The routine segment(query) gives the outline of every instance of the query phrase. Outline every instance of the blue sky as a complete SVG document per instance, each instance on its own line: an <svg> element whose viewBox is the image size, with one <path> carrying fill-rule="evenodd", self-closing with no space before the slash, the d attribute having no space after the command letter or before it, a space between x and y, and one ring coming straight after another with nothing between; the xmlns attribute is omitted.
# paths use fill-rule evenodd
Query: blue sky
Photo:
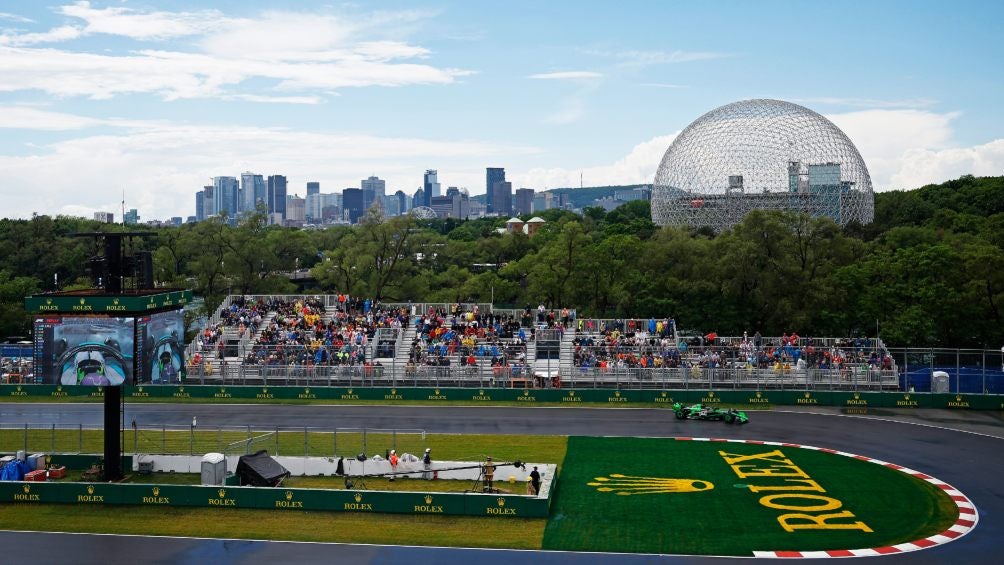
<svg viewBox="0 0 1004 565"><path fill-rule="evenodd" d="M708 110L739 99L766 97L794 101L826 115L846 132L864 156L877 190L910 188L967 174L987 175L1004 173L1004 124L999 102L1004 82L999 24L1004 18L1004 4L991 2L802 1L434 2L325 3L223 2L0 2L0 171L3 175L1 217L29 217L32 213L89 215L98 209L120 213L121 192L144 220L193 215L195 192L213 176L238 176L243 171L287 175L292 192L304 194L306 181L321 181L322 192L337 192L372 174L388 180L388 189L414 193L426 168L438 168L440 183L484 193L484 167L503 166L514 185L540 189L577 185L581 174L586 185L650 182L663 152L682 128Z"/></svg>

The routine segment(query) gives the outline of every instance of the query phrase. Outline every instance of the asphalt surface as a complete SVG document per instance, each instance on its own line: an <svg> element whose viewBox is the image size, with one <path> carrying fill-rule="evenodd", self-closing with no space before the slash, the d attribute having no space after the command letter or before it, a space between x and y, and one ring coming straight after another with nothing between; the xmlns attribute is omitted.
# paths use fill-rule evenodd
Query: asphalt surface
<svg viewBox="0 0 1004 565"><path fill-rule="evenodd" d="M716 422L678 421L670 410L658 409L427 407L421 406L201 405L134 404L126 406L125 421L145 426L189 425L195 415L200 426L286 426L419 429L432 433L482 433L736 438L797 443L845 451L903 465L946 481L969 497L977 506L980 522L971 534L943 546L905 554L882 557L883 563L997 562L1004 544L1004 423L1001 412L930 410L871 410L865 415L846 415L834 408L792 409L750 413L751 423L740 428ZM423 563L511 563L515 560L550 563L615 561L624 563L714 561L706 558L474 550L244 541L0 532L0 544L38 562L62 561L73 555L72 562L85 563L88 555L101 564L138 561L183 563L212 560L247 563L346 561L376 563L405 561ZM0 404L0 424L78 424L99 427L103 418L101 404Z"/></svg>

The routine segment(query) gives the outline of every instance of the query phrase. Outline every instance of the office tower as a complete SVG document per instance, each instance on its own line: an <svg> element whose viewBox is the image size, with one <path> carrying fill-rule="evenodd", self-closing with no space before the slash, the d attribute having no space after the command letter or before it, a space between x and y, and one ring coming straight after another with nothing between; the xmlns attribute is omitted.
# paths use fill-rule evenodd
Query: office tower
<svg viewBox="0 0 1004 565"><path fill-rule="evenodd" d="M362 189L356 188L347 188L342 191L343 209L348 216L350 223L355 224L363 214L365 209L363 206L363 193Z"/></svg>
<svg viewBox="0 0 1004 565"><path fill-rule="evenodd" d="M409 200L407 196L402 190L399 190L394 193L393 197L398 201L398 212L400 216L406 213L410 207L408 204L410 199Z"/></svg>
<svg viewBox="0 0 1004 565"><path fill-rule="evenodd" d="M214 213L221 214L226 213L229 223L233 223L238 211L238 180L234 177L222 176L213 178L214 193L215 197L214 205L215 209Z"/></svg>
<svg viewBox="0 0 1004 565"><path fill-rule="evenodd" d="M307 182L306 185L307 193L306 191L307 196L318 194L320 193L320 182Z"/></svg>
<svg viewBox="0 0 1004 565"><path fill-rule="evenodd" d="M494 195L493 190L496 183L501 182L505 182L505 172L504 168L490 168L486 168L486 195L487 213L491 214L495 212L494 199Z"/></svg>
<svg viewBox="0 0 1004 565"><path fill-rule="evenodd" d="M382 207L385 194L385 181L375 176L371 176L361 181L361 189L363 193L363 206L364 210L368 210L375 201Z"/></svg>
<svg viewBox="0 0 1004 565"><path fill-rule="evenodd" d="M270 175L267 180L267 212L271 218L270 223L281 223L285 219L286 207L287 180L285 176L279 175Z"/></svg>
<svg viewBox="0 0 1004 565"><path fill-rule="evenodd" d="M204 199L205 195L204 191L198 191L196 194L196 208L195 221L200 222L205 219L205 206Z"/></svg>
<svg viewBox="0 0 1004 565"><path fill-rule="evenodd" d="M287 196L286 209L286 217L284 225L288 225L296 227L302 226L305 222L305 206L306 200L295 195Z"/></svg>
<svg viewBox="0 0 1004 565"><path fill-rule="evenodd" d="M104 212L94 212L93 217L94 220L105 223L114 223L114 213Z"/></svg>
<svg viewBox="0 0 1004 565"><path fill-rule="evenodd" d="M325 193L320 195L321 203L321 210L320 219L325 222L341 219L342 215L342 195L338 193Z"/></svg>
<svg viewBox="0 0 1004 565"><path fill-rule="evenodd" d="M515 194L515 212L517 215L524 214L531 214L533 211L534 196L535 192L533 189L525 188L519 188Z"/></svg>
<svg viewBox="0 0 1004 565"><path fill-rule="evenodd" d="M241 174L241 191L242 195L241 208L241 212L252 212L256 211L259 205L267 206L267 191L265 181L262 175L246 172Z"/></svg>
<svg viewBox="0 0 1004 565"><path fill-rule="evenodd" d="M427 205L425 199L425 191L420 187L414 194L412 200L412 204L411 208L415 208Z"/></svg>
<svg viewBox="0 0 1004 565"><path fill-rule="evenodd" d="M217 214L214 186L212 185L206 185L203 190L204 197L203 198L203 219L207 219Z"/></svg>
<svg viewBox="0 0 1004 565"><path fill-rule="evenodd" d="M323 217L323 195L319 193L311 194L308 193L305 199L305 219L307 223L319 223Z"/></svg>
<svg viewBox="0 0 1004 565"><path fill-rule="evenodd" d="M488 211L489 215L507 216L512 213L512 186L511 182L496 182L493 188L492 194L492 198L494 210Z"/></svg>
<svg viewBox="0 0 1004 565"><path fill-rule="evenodd" d="M435 197L440 195L440 185L438 181L438 171L429 169L425 172L424 176L423 189L424 201L423 205L427 206L431 206L431 198Z"/></svg>
<svg viewBox="0 0 1004 565"><path fill-rule="evenodd" d="M123 221L125 225L134 225L138 224L140 218L137 209L131 209L125 213Z"/></svg>

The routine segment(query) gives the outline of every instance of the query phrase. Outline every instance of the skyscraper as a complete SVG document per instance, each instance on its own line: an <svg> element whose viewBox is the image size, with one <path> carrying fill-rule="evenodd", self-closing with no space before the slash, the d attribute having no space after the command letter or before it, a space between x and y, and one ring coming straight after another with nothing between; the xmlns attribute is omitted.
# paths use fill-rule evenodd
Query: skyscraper
<svg viewBox="0 0 1004 565"><path fill-rule="evenodd" d="M366 211L375 201L382 207L385 194L385 181L375 176L371 176L361 181L361 189L363 193L363 207Z"/></svg>
<svg viewBox="0 0 1004 565"><path fill-rule="evenodd" d="M401 215L406 214L409 208L410 208L408 204L410 200L407 196L402 190L397 190L394 195L398 203L398 214Z"/></svg>
<svg viewBox="0 0 1004 565"><path fill-rule="evenodd" d="M206 185L203 190L203 206L202 219L205 220L217 214L215 194L213 185Z"/></svg>
<svg viewBox="0 0 1004 565"><path fill-rule="evenodd" d="M307 182L306 185L307 193L306 191L307 196L321 193L320 192L320 182Z"/></svg>
<svg viewBox="0 0 1004 565"><path fill-rule="evenodd" d="M214 194L215 194L214 213L219 214L225 213L232 224L235 219L238 211L238 180L234 177L222 176L213 178Z"/></svg>
<svg viewBox="0 0 1004 565"><path fill-rule="evenodd" d="M242 211L249 212L253 212L257 210L259 206L267 207L267 188L263 175L246 172L241 174L241 181L244 200Z"/></svg>
<svg viewBox="0 0 1004 565"><path fill-rule="evenodd" d="M519 188L515 194L515 212L517 215L524 214L530 214L533 212L534 196L535 191L533 189L525 188Z"/></svg>
<svg viewBox="0 0 1004 565"><path fill-rule="evenodd" d="M196 194L196 202L195 204L196 208L195 221L200 222L205 219L205 206L204 199L205 195L204 191L198 191Z"/></svg>
<svg viewBox="0 0 1004 565"><path fill-rule="evenodd" d="M493 188L497 182L505 182L505 172L504 168L486 168L486 202L487 206L486 210L489 215L495 212Z"/></svg>
<svg viewBox="0 0 1004 565"><path fill-rule="evenodd" d="M425 170L423 188L424 201L423 206L431 206L431 198L440 195L440 185L438 181L438 174L437 170Z"/></svg>
<svg viewBox="0 0 1004 565"><path fill-rule="evenodd" d="M137 209L131 209L125 213L123 223L126 225L134 225L138 224L140 217Z"/></svg>
<svg viewBox="0 0 1004 565"><path fill-rule="evenodd" d="M281 223L285 219L286 207L287 180L285 176L279 175L272 175L268 177L267 188L267 212L270 216L274 214L277 215L270 223Z"/></svg>
<svg viewBox="0 0 1004 565"><path fill-rule="evenodd" d="M497 182L493 185L492 196L494 210L489 210L488 213L490 215L494 214L500 216L509 216L512 212L512 186L511 182Z"/></svg>
<svg viewBox="0 0 1004 565"><path fill-rule="evenodd" d="M355 224L364 213L363 200L363 193L362 189L352 188L347 188L342 191L343 209L347 214L350 223Z"/></svg>

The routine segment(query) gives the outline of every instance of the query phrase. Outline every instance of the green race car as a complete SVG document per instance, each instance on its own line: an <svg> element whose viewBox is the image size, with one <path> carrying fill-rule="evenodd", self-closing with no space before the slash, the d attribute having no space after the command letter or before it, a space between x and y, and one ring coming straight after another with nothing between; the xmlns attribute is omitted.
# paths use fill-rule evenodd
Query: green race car
<svg viewBox="0 0 1004 565"><path fill-rule="evenodd" d="M699 403L687 406L678 402L672 406L677 419L720 420L730 424L736 423L741 424L748 423L749 419L745 412L736 410L731 408L726 409L718 408L704 404Z"/></svg>

